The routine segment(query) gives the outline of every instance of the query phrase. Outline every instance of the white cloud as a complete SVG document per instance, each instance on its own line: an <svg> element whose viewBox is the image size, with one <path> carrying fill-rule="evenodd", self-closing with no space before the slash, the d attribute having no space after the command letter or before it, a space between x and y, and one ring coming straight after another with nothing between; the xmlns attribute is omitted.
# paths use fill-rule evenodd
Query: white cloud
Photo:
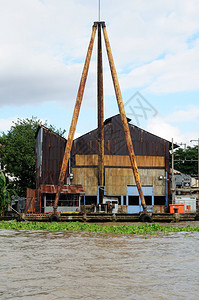
<svg viewBox="0 0 199 300"><path fill-rule="evenodd" d="M153 93L164 93L164 94L182 91L189 91L198 90L199 66L199 45L194 49L187 49L186 51L175 56L171 56L165 59L165 60L160 67L158 71L153 78L147 90ZM152 70L153 72L153 65Z"/></svg>
<svg viewBox="0 0 199 300"><path fill-rule="evenodd" d="M180 53L173 55L168 55L163 59L159 59L135 69L128 74L125 74L121 76L123 88L140 88L145 86L145 92L149 92L155 94L167 94L177 92L198 90L199 66L199 44L193 49L187 49Z"/></svg>
<svg viewBox="0 0 199 300"><path fill-rule="evenodd" d="M21 46L15 47L15 58L13 59L10 49L4 50L7 55L7 58L0 56L0 77L1 81L0 86L0 104L1 106L13 104L26 104L34 101L35 104L44 101L62 100L71 99L74 93L73 86L78 84L78 82L81 72L82 64L74 64L73 67L62 64L53 57L41 53L37 54L31 49ZM5 61L9 61L9 64L6 64ZM14 64L15 68L12 68Z"/></svg>
<svg viewBox="0 0 199 300"><path fill-rule="evenodd" d="M92 24L97 18L97 2L89 0L82 1L78 0L46 0L42 1L36 0L9 0L0 2L0 25L2 29L0 33L0 106L11 105L23 105L27 103L37 103L52 101L62 101L62 103L68 103L76 97L77 90L90 37ZM102 2L102 18L106 20L108 33L114 57L121 82L122 89L146 87L150 93L168 93L180 91L198 90L197 78L199 77L199 48L197 41L193 42L190 50L190 45L187 41L193 37L199 30L199 0L175 0L159 1L155 0L131 1L110 0ZM92 64L86 96L90 99L95 96L95 63ZM105 81L105 85L108 89L107 93L113 93L112 84ZM107 67L105 67L105 78L111 79L106 74Z"/></svg>
<svg viewBox="0 0 199 300"><path fill-rule="evenodd" d="M119 22L116 16L113 19L108 30L110 30L110 38L117 69L119 72L119 77L122 90L129 89L141 89L149 93L156 94L167 94L177 92L198 90L199 66L199 43L197 39L197 33L199 33L199 21L198 17L199 9L199 1L171 1L150 1L150 6L148 1L133 1L130 5L129 1L125 2L126 6L129 10L122 10L117 0L114 6L114 10L120 11L118 15L122 22ZM113 93L112 85L106 81L106 86L110 94ZM108 77L105 72L105 76Z"/></svg>
<svg viewBox="0 0 199 300"><path fill-rule="evenodd" d="M116 57L119 64L124 63L128 64L130 63L134 66L138 66L142 63L147 63L163 54L170 53L177 53L187 48L187 39L191 36L198 30L199 22L198 17L199 5L198 1L188 1L184 0L178 1L173 0L169 1L144 1L125 1L125 4L117 0L113 8L115 12L114 17L111 21L110 26L112 46L113 46ZM122 6L127 9L121 9ZM118 19L122 20L121 23Z"/></svg>
<svg viewBox="0 0 199 300"><path fill-rule="evenodd" d="M17 123L18 119L23 120L23 119L25 120L26 118L19 118L15 116L7 118L1 118L0 121L0 134L4 132L5 132L5 133L11 129L11 126L14 126L15 123ZM39 119L41 122L41 124L46 124L46 123L50 124L49 120Z"/></svg>
<svg viewBox="0 0 199 300"><path fill-rule="evenodd" d="M10 130L11 126L13 126L15 122L16 123L18 118L16 117L10 117L12 118L8 118L0 119L0 136L1 134L1 133L5 132L5 133ZM47 125L47 128L50 123L50 121L48 120L40 119L41 123L41 124L45 124L47 123L47 124L46 127ZM78 132L75 132L74 136L74 140L75 139L81 136L82 134ZM67 140L68 137L68 132L64 134L64 136ZM19 118L22 120L23 120L23 118Z"/></svg>
<svg viewBox="0 0 199 300"><path fill-rule="evenodd" d="M159 116L157 116L157 117L149 119L147 123L147 131L148 131L160 137L170 141L174 138L174 141L180 141L180 140L182 136L180 130L177 126L174 126L169 123L163 118Z"/></svg>
<svg viewBox="0 0 199 300"><path fill-rule="evenodd" d="M75 132L74 136L74 140L75 139L79 138L82 134L81 134L77 132ZM67 137L66 136L66 138L67 138Z"/></svg>
<svg viewBox="0 0 199 300"><path fill-rule="evenodd" d="M186 145L191 145L190 140L197 140L199 137L198 133L199 127L199 107L195 107L195 113L194 110L194 106L187 108L187 111L180 110L167 116L164 118L158 114L156 117L148 119L147 122L146 130L158 136L171 141L173 137L175 143L186 143ZM180 127L181 123L183 123L184 127Z"/></svg>
<svg viewBox="0 0 199 300"><path fill-rule="evenodd" d="M3 132L4 132L8 131L13 124L13 122L17 121L17 118L16 117L12 118L14 117L6 119L0 119L0 133Z"/></svg>
<svg viewBox="0 0 199 300"><path fill-rule="evenodd" d="M0 4L0 26L5 29L0 31L0 106L5 106L13 104L22 105L30 103L38 103L50 101L68 101L75 98L83 66L83 62L87 49L89 30L86 35L85 26L79 26L85 15L86 9L83 4L78 1L59 1L59 6L56 1L22 0L16 1L9 0ZM81 14L77 15L77 8L81 9ZM92 72L90 72L90 80L92 86ZM75 21L78 17L78 22Z"/></svg>
<svg viewBox="0 0 199 300"><path fill-rule="evenodd" d="M192 122L198 122L199 124L199 106L196 106L190 105L184 109L179 110L172 113L165 118L167 122L180 123L186 123L191 121Z"/></svg>

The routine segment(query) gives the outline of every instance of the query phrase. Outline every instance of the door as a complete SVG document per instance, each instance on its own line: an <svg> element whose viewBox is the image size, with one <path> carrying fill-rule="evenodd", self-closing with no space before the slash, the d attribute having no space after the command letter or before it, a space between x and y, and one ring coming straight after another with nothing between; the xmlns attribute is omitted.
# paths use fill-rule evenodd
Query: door
<svg viewBox="0 0 199 300"><path fill-rule="evenodd" d="M143 209L141 204L141 200L138 193L137 186L127 186L127 213L140 213ZM152 212L153 210L154 201L153 192L153 186L144 186L142 187L147 207L147 210Z"/></svg>

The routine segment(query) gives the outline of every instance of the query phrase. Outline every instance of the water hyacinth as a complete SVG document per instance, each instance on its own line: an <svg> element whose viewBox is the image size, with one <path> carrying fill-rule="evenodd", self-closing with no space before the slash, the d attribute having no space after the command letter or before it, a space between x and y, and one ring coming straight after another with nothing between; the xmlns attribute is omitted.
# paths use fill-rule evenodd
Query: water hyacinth
<svg viewBox="0 0 199 300"><path fill-rule="evenodd" d="M175 226L167 226L155 223L151 224L131 225L107 225L95 224L76 222L61 222L57 223L57 222L50 223L38 222L18 222L14 221L10 222L2 221L0 224L0 229L19 230L35 230L58 231L62 231L81 232L104 233L122 234L129 235L141 235L161 233L178 232L199 232L199 226L194 227L190 226L185 227Z"/></svg>

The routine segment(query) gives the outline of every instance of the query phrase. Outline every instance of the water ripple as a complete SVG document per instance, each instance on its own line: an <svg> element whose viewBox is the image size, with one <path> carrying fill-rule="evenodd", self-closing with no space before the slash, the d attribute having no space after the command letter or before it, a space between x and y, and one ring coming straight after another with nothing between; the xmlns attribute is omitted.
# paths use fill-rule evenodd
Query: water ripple
<svg viewBox="0 0 199 300"><path fill-rule="evenodd" d="M150 299L170 299L189 299L193 300L198 299L199 289L198 285L199 275L198 267L199 255L199 233L172 233L165 236L153 236L146 239L142 237L99 235L94 235L83 233L19 231L0 230L0 299L7 299L93 299L133 299L137 300Z"/></svg>

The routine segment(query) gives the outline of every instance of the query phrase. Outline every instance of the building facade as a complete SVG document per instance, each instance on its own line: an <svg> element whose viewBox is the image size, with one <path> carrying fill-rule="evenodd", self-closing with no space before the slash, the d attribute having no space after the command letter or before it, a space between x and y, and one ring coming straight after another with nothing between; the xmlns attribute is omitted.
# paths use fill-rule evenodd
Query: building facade
<svg viewBox="0 0 199 300"><path fill-rule="evenodd" d="M105 183L104 187L99 187L98 180L98 130L96 129L74 140L69 161L67 173L65 179L65 187L62 188L61 198L66 199L76 199L76 205L78 200L78 208L82 205L94 205L99 204L99 189L104 188L104 196L118 199L120 210L129 213L138 213L142 210L141 203L137 189L129 157L122 125L120 115L116 115L108 119L104 123L104 134L105 138L104 145L104 173ZM171 143L140 128L131 124L129 119L127 119L134 148L142 186L148 210L155 212L164 212L166 207L168 207L169 191L169 163ZM45 126L40 126L37 131L36 140L37 169L36 174L36 211L47 212L46 206L51 200L51 206L53 205L62 161L65 147L67 141L63 138L49 130ZM60 202L66 211L66 205Z"/></svg>
<svg viewBox="0 0 199 300"><path fill-rule="evenodd" d="M168 141L130 124L130 119L128 119L129 127L138 167L142 186L148 208L154 211L163 212L168 203L169 191L169 151L171 148L171 143ZM141 204L131 166L120 116L119 114L108 119L104 123L104 134L105 138L104 145L105 154L104 161L104 171L105 181L104 192L106 196L118 198L120 206L127 206L127 213L139 213L142 209ZM72 184L76 184L81 183L84 188L85 193L84 200L84 204L99 203L98 169L98 130L96 129L80 137L74 141L71 156L71 162L73 178Z"/></svg>

